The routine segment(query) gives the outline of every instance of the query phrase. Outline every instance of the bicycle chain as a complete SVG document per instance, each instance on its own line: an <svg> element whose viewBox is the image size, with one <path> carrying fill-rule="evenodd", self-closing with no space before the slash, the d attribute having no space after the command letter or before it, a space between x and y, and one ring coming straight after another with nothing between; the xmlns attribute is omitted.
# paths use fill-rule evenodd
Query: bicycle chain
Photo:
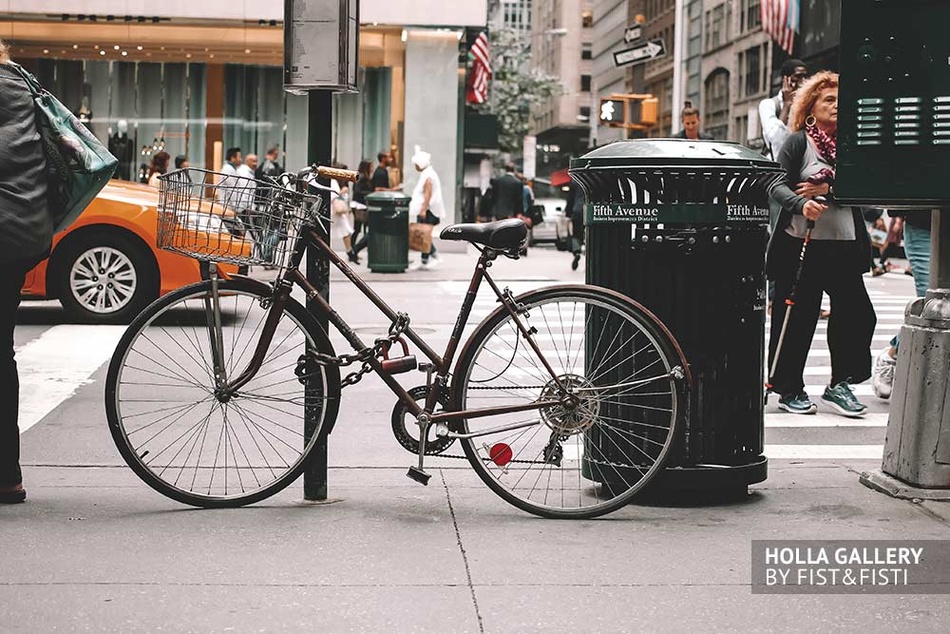
<svg viewBox="0 0 950 634"><path fill-rule="evenodd" d="M404 333L410 322L409 314L399 312L390 326L387 336L376 340L373 346L357 353L334 356L316 352L313 356L313 361L319 365L345 367L357 362L362 361L360 369L349 374L341 380L341 389L359 382L367 374L374 370L367 359L378 357Z"/></svg>

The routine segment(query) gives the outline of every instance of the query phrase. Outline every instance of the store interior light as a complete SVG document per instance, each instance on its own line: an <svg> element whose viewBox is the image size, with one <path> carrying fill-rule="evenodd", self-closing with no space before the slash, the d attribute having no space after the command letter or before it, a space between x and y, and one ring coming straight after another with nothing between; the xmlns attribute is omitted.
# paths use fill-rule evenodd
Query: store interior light
<svg viewBox="0 0 950 634"><path fill-rule="evenodd" d="M404 44L407 41L408 33L406 29L403 29L401 33L401 40Z"/></svg>
<svg viewBox="0 0 950 634"><path fill-rule="evenodd" d="M74 50L78 49L78 44L73 44L72 47Z"/></svg>
<svg viewBox="0 0 950 634"><path fill-rule="evenodd" d="M143 50L143 46L139 45L136 47L138 51L142 51Z"/></svg>
<svg viewBox="0 0 950 634"><path fill-rule="evenodd" d="M107 53L103 50L100 50L99 54L102 56L103 56Z"/></svg>
<svg viewBox="0 0 950 634"><path fill-rule="evenodd" d="M120 45L114 45L113 47L116 51L120 50Z"/></svg>
<svg viewBox="0 0 950 634"><path fill-rule="evenodd" d="M122 51L121 54L123 57L128 55L128 52L126 51Z"/></svg>
<svg viewBox="0 0 950 634"><path fill-rule="evenodd" d="M44 49L43 52L45 54L49 54L49 49Z"/></svg>

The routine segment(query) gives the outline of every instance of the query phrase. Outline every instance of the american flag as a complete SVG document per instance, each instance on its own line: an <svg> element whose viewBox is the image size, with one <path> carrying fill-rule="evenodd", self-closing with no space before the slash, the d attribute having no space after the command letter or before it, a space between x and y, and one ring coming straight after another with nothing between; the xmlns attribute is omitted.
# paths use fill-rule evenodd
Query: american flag
<svg viewBox="0 0 950 634"><path fill-rule="evenodd" d="M795 36L799 30L800 8L800 0L761 0L761 18L763 30L768 34L789 54L793 54Z"/></svg>
<svg viewBox="0 0 950 634"><path fill-rule="evenodd" d="M488 100L489 81L492 75L490 63L490 55L488 38L486 33L482 31L475 40L469 52L469 56L472 61L472 66L467 85L466 96L468 104L481 104Z"/></svg>

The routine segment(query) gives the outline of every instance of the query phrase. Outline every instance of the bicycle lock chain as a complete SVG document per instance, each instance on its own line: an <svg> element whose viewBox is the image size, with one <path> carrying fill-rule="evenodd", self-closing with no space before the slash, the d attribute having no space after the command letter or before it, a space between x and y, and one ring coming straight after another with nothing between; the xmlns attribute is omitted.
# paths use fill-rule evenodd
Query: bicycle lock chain
<svg viewBox="0 0 950 634"><path fill-rule="evenodd" d="M341 389L357 383L373 369L368 359L379 356L402 336L411 321L408 314L400 312L390 326L387 336L376 340L373 346L357 353L334 356L318 352L311 355L311 359L319 365L345 367L357 362L362 362L360 369L349 374L341 380Z"/></svg>

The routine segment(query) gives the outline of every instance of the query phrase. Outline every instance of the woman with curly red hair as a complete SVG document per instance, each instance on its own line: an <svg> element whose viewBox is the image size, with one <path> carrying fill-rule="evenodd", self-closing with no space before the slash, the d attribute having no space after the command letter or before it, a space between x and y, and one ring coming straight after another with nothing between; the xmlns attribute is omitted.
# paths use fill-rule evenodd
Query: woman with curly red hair
<svg viewBox="0 0 950 634"><path fill-rule="evenodd" d="M775 281L775 298L789 298L809 222L814 222L800 278L795 291L795 302L771 384L780 397L779 408L790 413L811 414L818 410L804 389L804 368L819 317L822 294L827 293L832 301L827 333L832 369L831 381L820 399L840 414L851 417L863 416L868 409L855 397L850 385L867 380L871 375L870 345L877 318L862 279L871 262L870 239L859 210L841 206L834 199L838 102L838 74L821 71L805 82L796 93L789 117L789 136L778 158L786 174L771 190L771 197L783 207L769 245L766 269L769 279ZM772 313L772 325L769 345L770 367L775 356L780 331L788 305L776 300Z"/></svg>

